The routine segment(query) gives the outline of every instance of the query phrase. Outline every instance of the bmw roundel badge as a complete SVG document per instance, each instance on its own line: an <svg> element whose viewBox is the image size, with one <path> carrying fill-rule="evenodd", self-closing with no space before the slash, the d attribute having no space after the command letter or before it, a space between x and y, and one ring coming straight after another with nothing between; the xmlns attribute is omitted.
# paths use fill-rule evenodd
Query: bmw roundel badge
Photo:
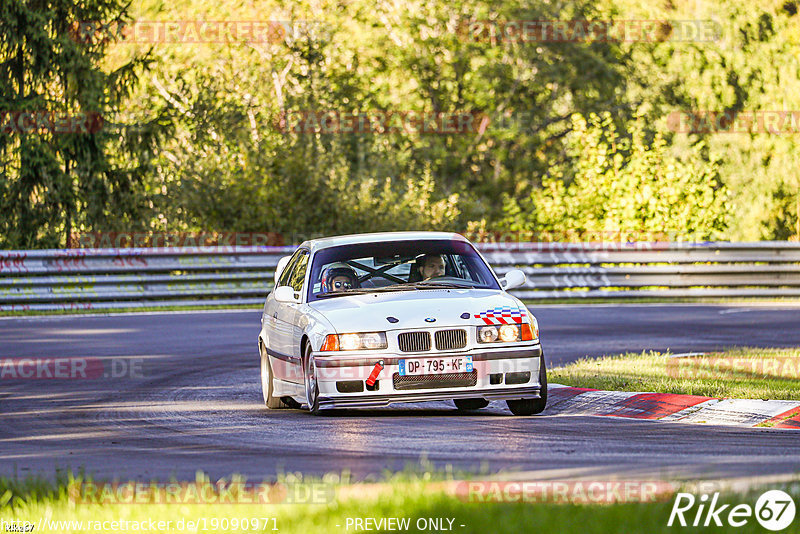
<svg viewBox="0 0 800 534"><path fill-rule="evenodd" d="M436 319L432 317L428 317L424 319L425 322L432 323L436 321Z"/></svg>

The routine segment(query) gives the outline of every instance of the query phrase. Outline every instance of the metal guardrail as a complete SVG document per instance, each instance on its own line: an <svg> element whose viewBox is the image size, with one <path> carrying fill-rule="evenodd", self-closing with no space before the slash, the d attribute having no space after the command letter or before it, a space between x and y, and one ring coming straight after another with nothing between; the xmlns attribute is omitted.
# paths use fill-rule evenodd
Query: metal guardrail
<svg viewBox="0 0 800 534"><path fill-rule="evenodd" d="M513 268L521 268L527 275L527 286L511 292L523 299L596 298L773 297L800 297L800 243L777 242L732 243L728 242L676 243L660 242L608 243L534 243L509 245L485 245L481 248L485 257L500 277Z"/></svg>
<svg viewBox="0 0 800 534"><path fill-rule="evenodd" d="M172 306L260 304L271 289L274 271L279 259L293 251L293 247L252 246L233 247L35 250L31 251L0 251L0 311L25 310L98 309ZM721 242L699 243L603 243L542 243L480 244L479 248L500 277L513 268L521 268L528 277L527 285L511 292L524 299L655 297L800 297L800 243L780 242L734 243Z"/></svg>

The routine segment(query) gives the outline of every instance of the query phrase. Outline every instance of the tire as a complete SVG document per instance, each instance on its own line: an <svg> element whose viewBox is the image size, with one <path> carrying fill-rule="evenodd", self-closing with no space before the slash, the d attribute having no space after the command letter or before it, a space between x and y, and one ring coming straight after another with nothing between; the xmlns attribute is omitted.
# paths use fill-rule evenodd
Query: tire
<svg viewBox="0 0 800 534"><path fill-rule="evenodd" d="M306 344L303 361L304 377L307 404L310 413L316 415L320 415L319 398L319 390L317 381L316 370L314 359L311 354L311 348L310 344Z"/></svg>
<svg viewBox="0 0 800 534"><path fill-rule="evenodd" d="M512 414L519 416L527 416L541 413L546 408L547 398L547 376L544 355L542 352L540 363L539 378L541 386L540 399L534 399L508 400L507 404Z"/></svg>
<svg viewBox="0 0 800 534"><path fill-rule="evenodd" d="M489 401L481 398L470 398L468 399L454 399L454 403L456 407L459 411L473 411L478 410L484 408L489 405Z"/></svg>
<svg viewBox="0 0 800 534"><path fill-rule="evenodd" d="M286 408L286 405L282 402L280 398L273 395L273 376L271 367L266 350L262 343L259 343L259 349L261 357L261 380L263 400L267 408L274 409Z"/></svg>

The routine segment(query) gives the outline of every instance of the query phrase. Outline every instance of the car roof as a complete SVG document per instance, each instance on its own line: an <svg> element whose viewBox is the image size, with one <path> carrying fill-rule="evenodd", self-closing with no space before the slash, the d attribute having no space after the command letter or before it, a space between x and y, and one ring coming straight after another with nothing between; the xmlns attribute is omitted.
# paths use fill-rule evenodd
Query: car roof
<svg viewBox="0 0 800 534"><path fill-rule="evenodd" d="M439 240L445 239L468 242L466 238L457 233L445 232L417 231L407 231L405 232L387 232L356 234L328 237L310 240L303 242L300 247L310 248L311 252L327 248L346 245L400 241Z"/></svg>

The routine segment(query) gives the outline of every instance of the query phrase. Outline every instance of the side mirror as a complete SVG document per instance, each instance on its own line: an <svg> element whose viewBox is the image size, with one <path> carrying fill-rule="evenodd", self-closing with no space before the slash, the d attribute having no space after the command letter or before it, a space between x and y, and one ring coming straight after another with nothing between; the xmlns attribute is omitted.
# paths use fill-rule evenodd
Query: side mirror
<svg viewBox="0 0 800 534"><path fill-rule="evenodd" d="M515 269L508 272L505 276L500 282L503 289L508 290L523 286L526 282L526 276L524 272L517 269Z"/></svg>
<svg viewBox="0 0 800 534"><path fill-rule="evenodd" d="M296 298L294 289L290 286L281 286L274 289L273 293L276 301L282 303L296 303L300 300Z"/></svg>
<svg viewBox="0 0 800 534"><path fill-rule="evenodd" d="M277 286L279 278L285 268L287 264L291 258L291 256L285 256L280 259L276 267L274 275L274 282L275 286Z"/></svg>
<svg viewBox="0 0 800 534"><path fill-rule="evenodd" d="M273 292L275 295L275 300L279 302L290 303L288 304L301 302L295 295L294 289L290 286L282 286L280 287L276 287Z"/></svg>

